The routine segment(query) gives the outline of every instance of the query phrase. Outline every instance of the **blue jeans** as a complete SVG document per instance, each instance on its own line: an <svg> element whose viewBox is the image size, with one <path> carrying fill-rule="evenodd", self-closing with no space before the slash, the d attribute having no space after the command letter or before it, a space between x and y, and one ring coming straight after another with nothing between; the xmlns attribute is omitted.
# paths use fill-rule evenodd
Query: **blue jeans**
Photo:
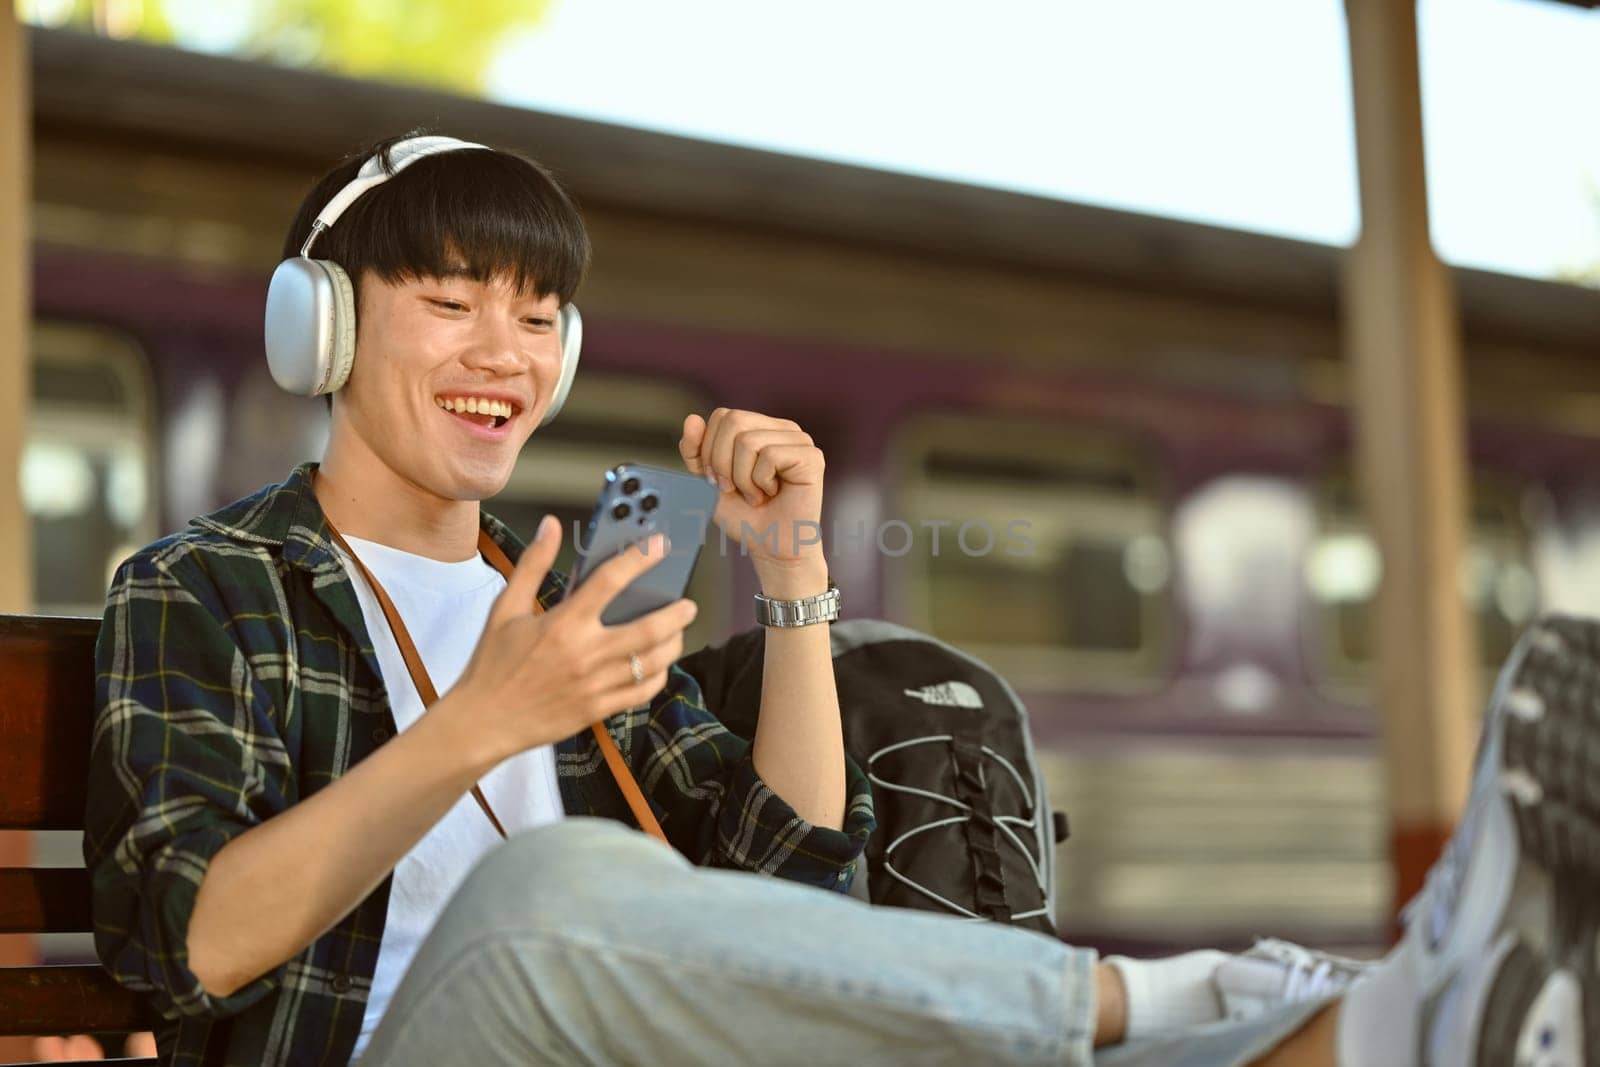
<svg viewBox="0 0 1600 1067"><path fill-rule="evenodd" d="M671 848L609 819L573 817L513 837L480 863L450 902L416 957L361 1061L362 1067L530 1064L772 1065L977 1064L1245 1064L1299 1028L1317 1006L1276 1013L1248 1024L1204 1027L1171 1042L1137 1042L1093 1054L1095 953L1031 931L896 908L874 908L850 896L741 872L696 867ZM1209 1058L1180 1060L1200 1047Z"/></svg>

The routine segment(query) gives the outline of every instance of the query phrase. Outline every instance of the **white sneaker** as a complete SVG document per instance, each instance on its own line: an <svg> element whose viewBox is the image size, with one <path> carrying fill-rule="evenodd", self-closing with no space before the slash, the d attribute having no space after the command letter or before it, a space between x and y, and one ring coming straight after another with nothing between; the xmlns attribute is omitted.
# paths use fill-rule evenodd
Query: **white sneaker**
<svg viewBox="0 0 1600 1067"><path fill-rule="evenodd" d="M1261 939L1245 954L1232 956L1218 967L1212 979L1222 1004L1225 1017L1235 1021L1248 1019L1276 1006L1325 999L1345 992L1352 983L1372 967L1373 963L1311 950L1290 942L1274 939Z"/></svg>
<svg viewBox="0 0 1600 1067"><path fill-rule="evenodd" d="M1600 623L1547 617L1525 633L1501 674L1485 720L1467 810L1421 893L1405 908L1406 930L1399 947L1348 992L1339 1020L1339 1062L1354 1067L1425 1064L1431 1067L1600 1067L1600 943L1596 936L1600 921Z"/></svg>

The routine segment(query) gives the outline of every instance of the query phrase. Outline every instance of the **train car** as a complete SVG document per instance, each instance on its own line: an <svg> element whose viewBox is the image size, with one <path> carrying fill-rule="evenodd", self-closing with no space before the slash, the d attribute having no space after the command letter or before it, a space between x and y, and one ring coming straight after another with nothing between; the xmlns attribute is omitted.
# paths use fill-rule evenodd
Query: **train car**
<svg viewBox="0 0 1600 1067"><path fill-rule="evenodd" d="M267 374L260 335L265 288L295 207L321 169L369 141L418 126L524 151L549 164L582 204L596 247L593 271L578 297L587 325L582 369L566 413L532 438L507 490L487 506L525 533L549 510L569 524L586 516L606 467L624 459L673 465L682 415L727 404L796 418L827 451L829 555L850 616L879 616L932 632L983 657L1015 683L1029 706L1055 806L1069 810L1074 833L1059 855L1062 936L1106 948L1157 950L1276 934L1334 947L1376 946L1386 937L1390 895L1382 782L1368 683L1370 601L1382 571L1352 487L1351 428L1339 333L1339 249L615 127L420 90L34 29L34 394L23 480L35 531L37 611L99 615L107 577L128 551L317 457L328 430L324 404L278 393ZM1475 500L1464 589L1477 618L1486 679L1536 611L1600 609L1600 291L1459 270ZM750 567L713 555L698 568L696 640L713 641L749 625Z"/></svg>

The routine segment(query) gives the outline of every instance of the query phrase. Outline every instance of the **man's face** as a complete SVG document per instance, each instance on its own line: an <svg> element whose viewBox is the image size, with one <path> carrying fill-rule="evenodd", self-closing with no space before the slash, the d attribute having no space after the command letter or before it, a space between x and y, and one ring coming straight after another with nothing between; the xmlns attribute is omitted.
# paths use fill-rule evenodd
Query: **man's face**
<svg viewBox="0 0 1600 1067"><path fill-rule="evenodd" d="M403 478L445 499L482 500L499 492L507 482L519 452L547 408L561 368L557 297L515 291L504 278L479 283L463 273L441 278L407 280L393 285L368 272L361 278L356 353L349 379L335 406L376 457Z"/></svg>

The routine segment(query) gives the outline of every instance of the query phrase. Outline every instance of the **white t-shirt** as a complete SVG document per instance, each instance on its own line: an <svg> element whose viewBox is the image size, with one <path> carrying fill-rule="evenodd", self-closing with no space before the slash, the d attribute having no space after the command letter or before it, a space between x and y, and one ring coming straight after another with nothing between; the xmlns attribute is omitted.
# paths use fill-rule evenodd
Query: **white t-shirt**
<svg viewBox="0 0 1600 1067"><path fill-rule="evenodd" d="M348 542L393 601L437 691L442 695L455 685L471 657L495 600L505 586L505 579L480 555L463 562L444 562L347 535ZM469 792L406 854L395 868L377 966L353 1059L361 1054L388 1006L402 975L445 905L472 867L501 841L499 835ZM479 781L484 795L509 834L563 818L564 812L558 789L553 745L545 745L506 760ZM402 732L416 722L424 709L380 604L357 568L335 544L350 575L371 637L397 726Z"/></svg>

